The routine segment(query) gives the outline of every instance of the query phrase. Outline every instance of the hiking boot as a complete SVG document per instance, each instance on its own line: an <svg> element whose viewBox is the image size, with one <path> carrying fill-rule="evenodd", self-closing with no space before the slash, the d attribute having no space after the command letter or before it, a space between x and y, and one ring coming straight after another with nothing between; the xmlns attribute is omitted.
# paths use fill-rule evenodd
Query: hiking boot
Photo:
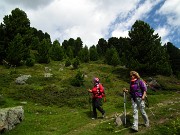
<svg viewBox="0 0 180 135"><path fill-rule="evenodd" d="M145 122L145 127L149 127L149 122L147 122L146 124Z"/></svg>
<svg viewBox="0 0 180 135"><path fill-rule="evenodd" d="M138 127L132 126L131 128L133 131L138 132Z"/></svg>
<svg viewBox="0 0 180 135"><path fill-rule="evenodd" d="M106 116L104 112L102 115L102 118L106 118L104 117Z"/></svg>
<svg viewBox="0 0 180 135"><path fill-rule="evenodd" d="M94 120L98 118L97 117L93 117L90 119Z"/></svg>

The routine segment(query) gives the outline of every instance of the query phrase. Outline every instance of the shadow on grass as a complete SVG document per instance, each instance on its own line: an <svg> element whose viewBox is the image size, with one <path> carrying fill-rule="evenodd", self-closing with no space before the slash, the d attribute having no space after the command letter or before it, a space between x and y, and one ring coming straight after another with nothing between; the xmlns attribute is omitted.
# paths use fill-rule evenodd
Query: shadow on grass
<svg viewBox="0 0 180 135"><path fill-rule="evenodd" d="M88 110L89 111L84 112L88 118L92 118L93 114L92 111Z"/></svg>

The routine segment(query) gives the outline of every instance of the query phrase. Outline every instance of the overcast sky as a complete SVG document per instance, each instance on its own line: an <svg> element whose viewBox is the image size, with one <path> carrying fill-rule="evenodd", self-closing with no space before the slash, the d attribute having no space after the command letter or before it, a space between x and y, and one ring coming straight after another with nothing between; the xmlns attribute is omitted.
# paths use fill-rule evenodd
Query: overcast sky
<svg viewBox="0 0 180 135"><path fill-rule="evenodd" d="M97 44L99 39L103 38L107 40L111 37L128 37L128 32L136 20L142 20L149 24L155 31L155 33L158 33L162 40L162 44L168 42L172 42L176 47L180 48L180 0L33 0L1 0L0 5L0 22L3 22L3 17L6 15L10 15L12 10L19 8L25 12L30 20L31 26L37 29L50 34L52 41L58 39L61 43L65 40L72 38L77 39L75 38L80 37L83 42L83 44L89 47Z"/></svg>

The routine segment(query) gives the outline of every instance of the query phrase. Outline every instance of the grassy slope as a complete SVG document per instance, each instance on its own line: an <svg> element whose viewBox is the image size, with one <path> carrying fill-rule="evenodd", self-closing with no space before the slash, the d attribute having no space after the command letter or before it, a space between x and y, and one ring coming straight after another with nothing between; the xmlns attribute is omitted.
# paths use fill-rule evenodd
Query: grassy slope
<svg viewBox="0 0 180 135"><path fill-rule="evenodd" d="M133 134L128 127L132 124L131 104L129 100L127 104L127 110L129 114L127 117L127 126L116 127L114 124L114 113L123 113L123 106L122 87L128 87L128 71L120 67L113 67L102 64L99 62L86 64L82 64L79 69L86 75L85 79L84 86L80 87L74 87L70 85L71 78L75 76L78 70L72 70L70 67L66 68L62 67L63 63L56 62L52 62L48 65L38 64L31 68L25 67L20 67L16 69L6 69L0 65L1 78L0 76L0 92L5 99L1 99L1 107L8 107L20 105L23 105L25 112L25 120L10 132L5 133L5 135L48 135L59 135L63 134L72 135L78 134L79 135L93 135L98 133L99 135L120 134ZM164 89L170 90L173 92L166 92L162 91L156 92L149 91L149 95L150 109L147 109L151 123L151 127L147 129L140 124L140 131L136 134L154 134L175 133L180 129L179 110L179 95L176 91L180 89L179 81L174 78L170 78L161 76L156 76L156 79L160 82ZM99 119L94 121L90 119L90 111L89 96L87 92L87 89L92 87L91 79L97 75L106 88L107 102L103 106L107 114L107 119ZM14 81L19 75L29 74L32 76L25 85L16 85ZM44 69L47 65L51 69L51 73L54 75L53 78L44 79ZM22 104L21 101L26 101L28 104ZM142 118L139 123L142 124ZM170 122L170 126L166 124Z"/></svg>

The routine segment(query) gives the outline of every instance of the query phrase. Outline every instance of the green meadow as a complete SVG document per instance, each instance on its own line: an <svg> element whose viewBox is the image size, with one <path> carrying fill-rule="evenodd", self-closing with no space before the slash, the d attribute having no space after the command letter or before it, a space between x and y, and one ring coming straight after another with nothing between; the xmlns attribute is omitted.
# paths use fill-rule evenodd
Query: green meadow
<svg viewBox="0 0 180 135"><path fill-rule="evenodd" d="M129 70L120 66L115 67L104 64L100 61L81 64L78 69L74 69L71 67L65 67L63 62L57 62L53 61L48 64L36 64L32 67L23 66L14 68L6 68L1 65L0 68L0 96L0 107L2 108L18 106L23 106L24 112L24 120L12 130L2 134L7 135L97 135L95 134L102 135L130 134L159 135L178 135L180 131L180 81L172 76L168 77L159 75L157 76L147 76L143 75L144 80L151 77L157 80L161 87L162 88L155 92L150 89L148 91L149 108L146 108L150 121L150 127L148 128L144 127L142 118L139 113L139 132L133 133L130 128L133 119L132 117L131 102L128 97L126 106L127 112L127 124L117 127L114 122L115 121L114 114L123 114L124 107L122 87L129 87ZM106 112L106 118L102 119L100 113L98 113L98 119L94 120L91 119L91 112L92 110L90 100L90 94L86 91L92 87L92 77L99 77L105 88L107 101L102 104ZM80 72L84 75L83 86L77 87L72 85L72 81L78 72ZM32 75L26 82L26 84L20 85L15 83L16 78L22 75ZM44 75L45 71L45 67L48 67L52 77L45 78Z"/></svg>

